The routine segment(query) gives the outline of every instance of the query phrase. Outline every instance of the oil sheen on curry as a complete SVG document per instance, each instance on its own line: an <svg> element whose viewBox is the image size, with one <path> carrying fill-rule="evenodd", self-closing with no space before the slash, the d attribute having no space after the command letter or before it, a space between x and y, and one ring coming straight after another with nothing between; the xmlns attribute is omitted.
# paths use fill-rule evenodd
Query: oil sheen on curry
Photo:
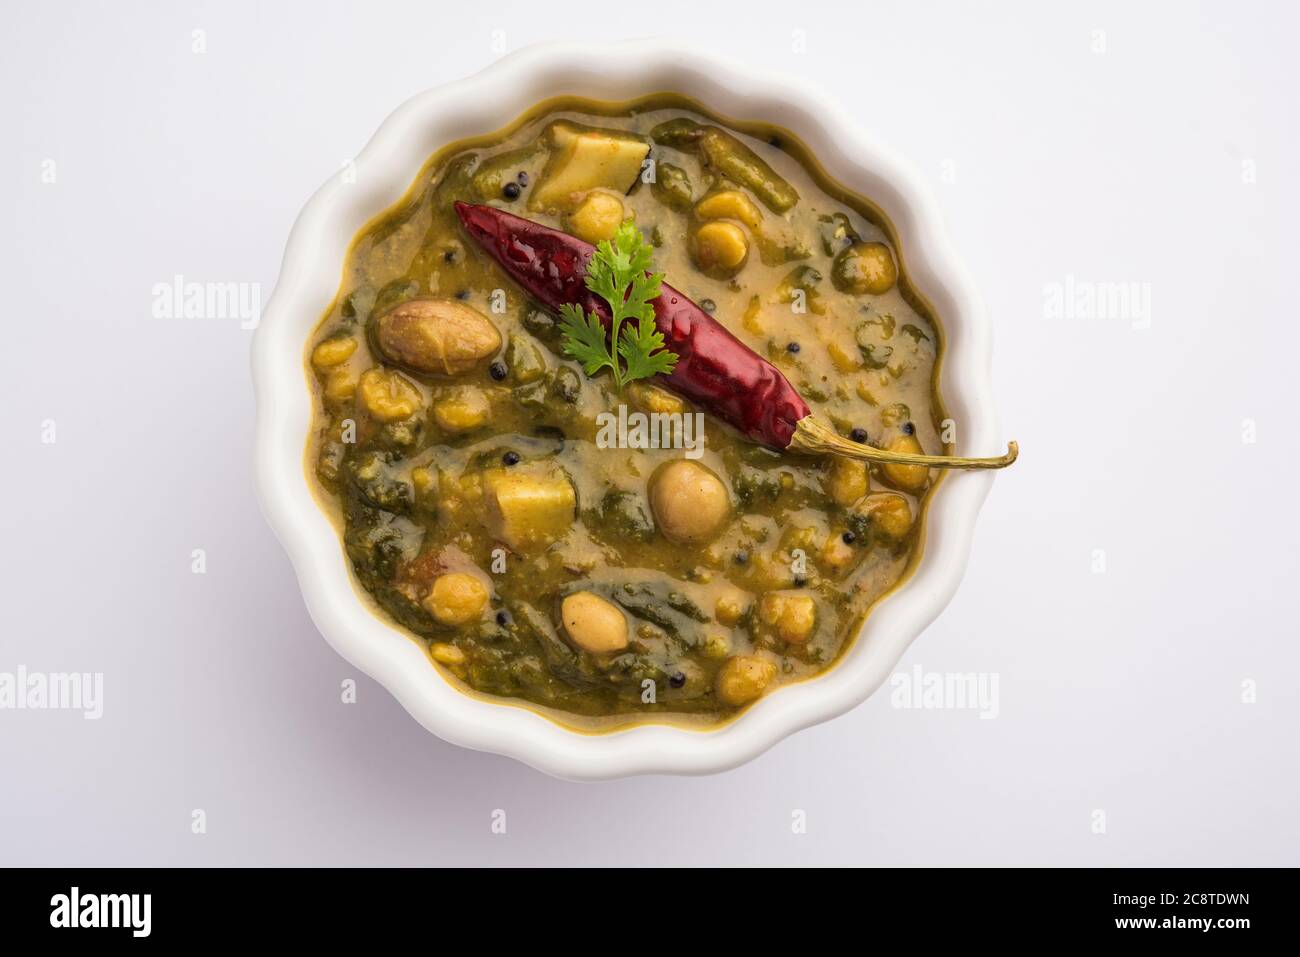
<svg viewBox="0 0 1300 957"><path fill-rule="evenodd" d="M765 694L828 669L851 642L870 606L900 581L917 555L924 499L940 472L916 464L874 463L791 448L784 395L844 440L893 451L943 453L942 411L935 387L940 331L900 273L898 252L873 207L827 180L799 142L772 127L724 123L688 101L662 94L629 104L550 100L505 131L445 148L427 163L403 201L371 222L352 244L338 296L307 344L306 359L317 405L307 456L358 582L385 615L425 644L433 661L471 691L534 705L557 719L600 728L641 720L725 721ZM693 340L699 353L679 356L674 374L636 376L633 358L624 359L620 376L575 359L564 315L524 280L510 256L537 253L536 235L617 255L631 236L664 279L662 296L721 338ZM558 253L533 275L557 289L571 263ZM716 371L733 360L752 367L737 378ZM773 367L787 392L763 391ZM565 294L598 302L578 281Z"/></svg>

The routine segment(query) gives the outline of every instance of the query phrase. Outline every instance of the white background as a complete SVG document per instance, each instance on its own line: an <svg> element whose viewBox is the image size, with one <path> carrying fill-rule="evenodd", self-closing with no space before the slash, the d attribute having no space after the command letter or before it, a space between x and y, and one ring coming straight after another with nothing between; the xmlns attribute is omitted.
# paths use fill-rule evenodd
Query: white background
<svg viewBox="0 0 1300 957"><path fill-rule="evenodd" d="M5 457L0 472L0 669L104 672L104 718L59 711L0 711L0 864L860 863L873 864L1300 865L1296 530L1297 168L1295 8L1281 4L795 4L607 3L550 7L526 3L7 4L0 72L0 426ZM592 40L681 32L737 58L809 76L927 175L996 322L995 386L1007 436L1021 441L1023 459L995 482L961 591L899 667L998 674L1001 714L893 709L887 688L849 715L795 736L740 770L701 779L643 778L590 786L558 782L504 758L458 750L425 733L384 691L337 658L309 622L287 559L262 520L252 492L249 333L235 320L154 319L151 287L180 273L189 281L258 283L269 297L289 229L302 204L408 95L489 65L497 29L508 49L561 35ZM1149 283L1152 321L1047 318L1043 289L1067 281ZM358 703L340 703L340 681L358 679ZM207 574L190 573L194 548L207 550ZM490 833L493 809L507 811L507 834ZM193 809L206 811L207 834L190 833ZM791 833L794 811L806 812L807 834ZM205 30L206 53L192 53L193 30ZM52 418L58 442L40 442Z"/></svg>

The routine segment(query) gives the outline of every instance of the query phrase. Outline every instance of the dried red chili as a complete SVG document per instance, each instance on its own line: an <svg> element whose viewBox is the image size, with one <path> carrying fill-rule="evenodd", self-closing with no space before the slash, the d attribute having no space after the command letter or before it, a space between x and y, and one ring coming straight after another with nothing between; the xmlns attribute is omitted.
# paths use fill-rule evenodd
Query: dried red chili
<svg viewBox="0 0 1300 957"><path fill-rule="evenodd" d="M984 459L888 452L845 439L814 419L807 404L777 367L750 349L683 293L664 283L660 297L653 302L657 327L664 337L666 348L677 354L678 360L672 374L658 377L666 387L718 417L753 440L774 449L841 454L864 460L945 468L1001 468L1015 460L1018 448L1011 442L1006 456ZM540 303L553 311L570 302L609 320L608 304L585 286L586 265L595 247L573 236L489 206L455 202L455 209L468 234L504 268L508 275Z"/></svg>

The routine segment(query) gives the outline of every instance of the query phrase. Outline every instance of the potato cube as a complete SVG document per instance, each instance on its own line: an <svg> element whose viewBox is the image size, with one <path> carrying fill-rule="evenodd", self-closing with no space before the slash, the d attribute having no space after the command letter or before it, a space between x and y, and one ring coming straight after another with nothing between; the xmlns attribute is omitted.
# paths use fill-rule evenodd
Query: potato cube
<svg viewBox="0 0 1300 957"><path fill-rule="evenodd" d="M523 552L548 545L565 534L573 522L576 506L576 495L573 486L564 474L532 475L493 469L482 477L487 527L492 534L514 551Z"/></svg>
<svg viewBox="0 0 1300 957"><path fill-rule="evenodd" d="M639 140L605 131L561 132L557 130L555 137L558 148L549 161L529 201L529 208L535 210L548 209L571 212L581 197L592 189L607 188L624 195L636 181L649 150L649 145Z"/></svg>

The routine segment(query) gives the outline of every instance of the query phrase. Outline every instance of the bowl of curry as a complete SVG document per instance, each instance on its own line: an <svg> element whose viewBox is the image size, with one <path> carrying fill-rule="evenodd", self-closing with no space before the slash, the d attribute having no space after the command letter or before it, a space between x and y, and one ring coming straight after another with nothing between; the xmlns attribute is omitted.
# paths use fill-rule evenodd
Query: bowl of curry
<svg viewBox="0 0 1300 957"><path fill-rule="evenodd" d="M707 772L740 764L793 731L864 701L956 590L991 470L1014 460L1014 445L1000 456L987 379L989 340L985 316L916 177L815 90L653 41L604 47L542 46L514 54L473 78L420 95L390 116L363 152L308 202L291 235L280 280L254 337L254 373L258 402L257 477L264 510L292 558L313 621L345 658L387 686L428 729L457 744L510 755L557 776L586 779L650 772Z"/></svg>

